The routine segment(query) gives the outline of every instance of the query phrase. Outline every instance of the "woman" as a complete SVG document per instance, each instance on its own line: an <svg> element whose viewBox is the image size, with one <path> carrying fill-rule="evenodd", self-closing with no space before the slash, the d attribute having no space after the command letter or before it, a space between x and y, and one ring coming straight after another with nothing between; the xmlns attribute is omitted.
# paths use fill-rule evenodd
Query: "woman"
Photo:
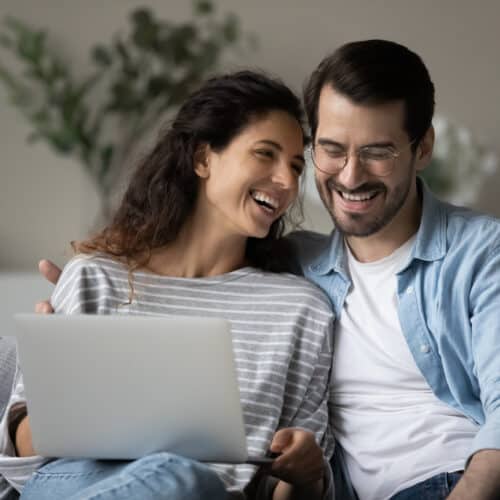
<svg viewBox="0 0 500 500"><path fill-rule="evenodd" d="M330 341L332 318L331 307L320 291L301 278L270 272L287 258L280 241L285 213L297 197L299 178L304 168L302 116L299 100L287 87L262 75L246 71L210 80L186 101L172 123L136 171L112 223L93 238L73 245L78 254L65 268L51 299L56 313L141 314L186 314L229 318L231 325L249 453L262 456L269 450L281 453L269 472L276 480L259 473L256 467L248 465L204 465L167 454L158 454L123 465L87 460L58 460L42 467L35 475L26 474L23 499L94 498L126 498L226 498L226 493L237 498L321 498L330 488L324 474L323 452L329 457L333 443L327 426L327 386L332 355ZM18 411L8 422L18 456L33 455L28 417L23 414L23 388L20 380L8 406ZM44 462L31 457L33 471ZM132 481L135 491L124 494ZM148 494L141 490L147 482Z"/></svg>

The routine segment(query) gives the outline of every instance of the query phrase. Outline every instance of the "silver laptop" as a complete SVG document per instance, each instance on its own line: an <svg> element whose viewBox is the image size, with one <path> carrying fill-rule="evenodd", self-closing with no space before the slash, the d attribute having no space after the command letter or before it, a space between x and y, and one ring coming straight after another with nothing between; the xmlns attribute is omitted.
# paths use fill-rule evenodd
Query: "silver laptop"
<svg viewBox="0 0 500 500"><path fill-rule="evenodd" d="M20 363L23 374L35 450L43 456L60 457L83 457L107 459L134 459L156 451L168 451L202 461L237 463L241 462L260 463L270 461L264 457L248 457L229 324L226 320L210 318L19 314L15 318Z"/></svg>

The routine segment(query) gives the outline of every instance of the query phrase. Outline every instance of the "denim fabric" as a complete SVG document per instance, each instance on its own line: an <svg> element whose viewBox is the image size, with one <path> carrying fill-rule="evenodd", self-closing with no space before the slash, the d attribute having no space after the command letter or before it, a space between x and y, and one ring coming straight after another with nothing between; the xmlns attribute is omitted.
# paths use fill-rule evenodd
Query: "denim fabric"
<svg viewBox="0 0 500 500"><path fill-rule="evenodd" d="M391 500L445 500L462 476L462 472L454 472L452 473L442 473L417 484L398 493L391 498Z"/></svg>
<svg viewBox="0 0 500 500"><path fill-rule="evenodd" d="M31 500L109 500L121 499L154 500L200 500L204 499L227 500L229 497L222 482L216 474L201 463L167 453L157 453L132 461L103 461L80 459L58 459L48 464L35 473L25 486L20 499Z"/></svg>

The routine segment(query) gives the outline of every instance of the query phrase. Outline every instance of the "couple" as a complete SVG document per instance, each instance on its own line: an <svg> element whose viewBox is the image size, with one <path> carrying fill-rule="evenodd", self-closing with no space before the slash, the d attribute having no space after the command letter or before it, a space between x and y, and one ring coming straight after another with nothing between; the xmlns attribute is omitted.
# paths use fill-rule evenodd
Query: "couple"
<svg viewBox="0 0 500 500"><path fill-rule="evenodd" d="M43 466L42 457L27 457L33 454L20 377L3 421L2 453L26 458L1 458L19 464L14 475L2 474L27 498L260 498L332 498L333 494L331 471L323 459L332 455L332 439L325 412L329 404L329 424L337 442L332 460L336 499L498 499L500 486L500 221L437 201L417 176L432 158L434 89L425 65L416 54L393 42L373 40L346 44L322 61L307 83L304 97L311 133L317 187L337 229L329 236L298 232L281 240L282 217L295 198L304 164L304 139L297 100L278 82L247 72L211 80L184 105L173 123L137 171L112 224L94 238L75 245L79 255L65 267L52 298L55 312L116 312L116 304L129 301L128 310L166 314L181 312L185 303L173 290L181 284L194 302L194 314L212 310L232 320L236 352L255 352L252 376L246 379L237 358L242 394L248 393L245 415L250 444L282 453L268 472L242 467L212 469L179 457L161 453L128 464L58 460ZM269 351L283 366L280 379L265 379ZM271 272L286 269L301 274L320 287L331 302L304 280ZM332 355L330 325L335 318ZM159 298L149 299L152 286Z"/></svg>

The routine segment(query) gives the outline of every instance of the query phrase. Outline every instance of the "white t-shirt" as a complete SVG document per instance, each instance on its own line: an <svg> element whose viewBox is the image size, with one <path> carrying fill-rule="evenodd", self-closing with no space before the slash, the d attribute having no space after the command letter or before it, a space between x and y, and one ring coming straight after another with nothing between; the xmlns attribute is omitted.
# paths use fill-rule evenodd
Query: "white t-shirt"
<svg viewBox="0 0 500 500"><path fill-rule="evenodd" d="M391 255L376 262L359 263L347 247L348 264L352 282L336 331L331 396L332 424L337 438L344 449L349 473L360 500L383 500L438 473L463 470L467 452L478 427L463 415L439 400L433 393L416 365L402 332L398 316L396 274L407 263L414 239L413 237Z"/></svg>

